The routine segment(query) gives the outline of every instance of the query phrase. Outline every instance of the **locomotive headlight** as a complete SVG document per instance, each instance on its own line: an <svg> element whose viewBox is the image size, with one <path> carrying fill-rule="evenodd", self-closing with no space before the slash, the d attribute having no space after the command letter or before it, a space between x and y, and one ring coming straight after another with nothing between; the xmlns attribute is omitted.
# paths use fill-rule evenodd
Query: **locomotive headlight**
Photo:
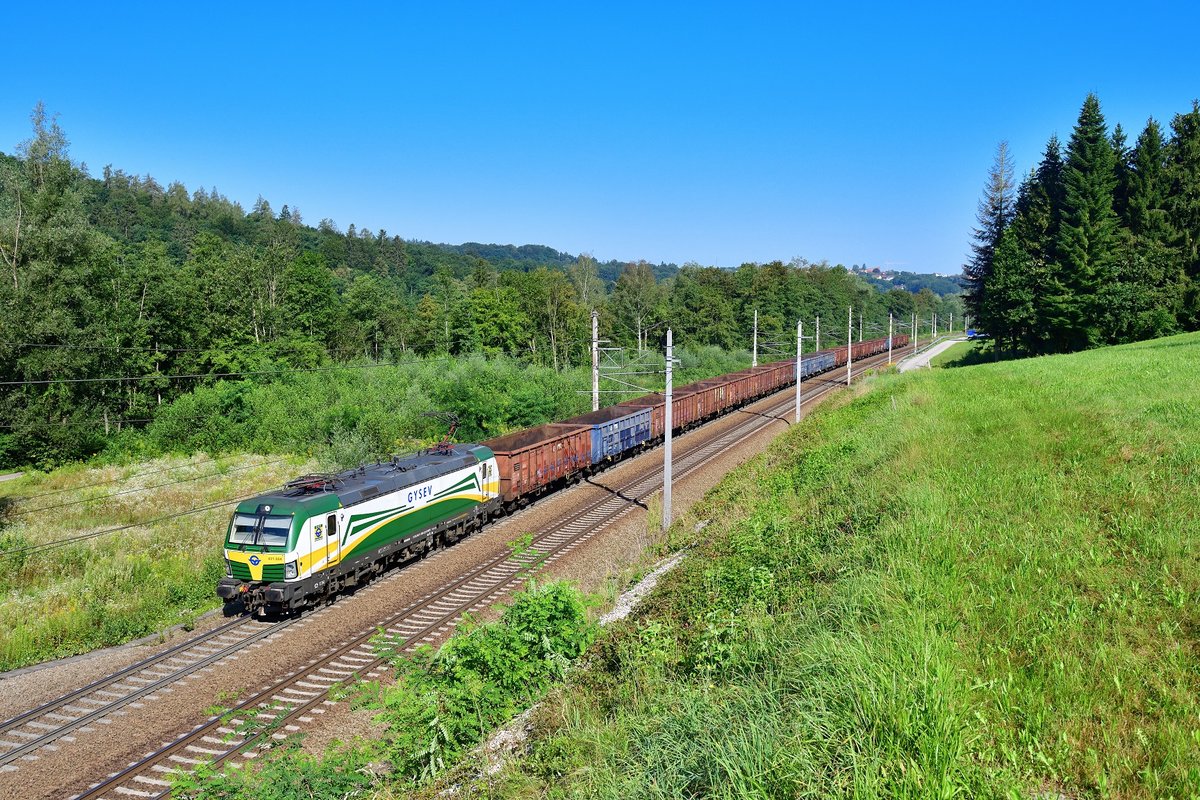
<svg viewBox="0 0 1200 800"><path fill-rule="evenodd" d="M288 580L296 579L298 575L297 562L293 562L286 563L285 568L285 579Z"/></svg>
<svg viewBox="0 0 1200 800"><path fill-rule="evenodd" d="M227 577L232 577L232 566L230 561L226 558L226 573Z"/></svg>

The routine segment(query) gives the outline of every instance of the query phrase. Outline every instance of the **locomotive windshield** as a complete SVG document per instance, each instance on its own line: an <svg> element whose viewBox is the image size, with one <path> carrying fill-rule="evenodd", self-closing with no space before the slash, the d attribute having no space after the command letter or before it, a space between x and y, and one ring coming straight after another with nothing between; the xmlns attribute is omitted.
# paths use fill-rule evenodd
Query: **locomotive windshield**
<svg viewBox="0 0 1200 800"><path fill-rule="evenodd" d="M229 544L240 545L277 546L286 546L293 519L291 515L244 514L235 513L229 536Z"/></svg>

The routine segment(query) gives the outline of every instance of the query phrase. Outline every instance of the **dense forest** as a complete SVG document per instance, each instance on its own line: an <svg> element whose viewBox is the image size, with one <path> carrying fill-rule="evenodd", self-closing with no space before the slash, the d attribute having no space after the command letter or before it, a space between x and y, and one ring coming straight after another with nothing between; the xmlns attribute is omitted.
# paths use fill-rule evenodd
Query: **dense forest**
<svg viewBox="0 0 1200 800"><path fill-rule="evenodd" d="M997 353L1034 354L1074 351L1102 345L1136 341L1200 327L1200 102L1172 119L1169 139L1158 122L1151 117L1131 147L1120 124L1109 132L1096 95L1087 96L1065 151L1056 136L1050 137L1041 162L1016 185L1012 160L1005 142L1000 145L980 203L972 260L964 268L967 304L978 325L996 337Z"/></svg>
<svg viewBox="0 0 1200 800"><path fill-rule="evenodd" d="M889 312L906 323L911 312L948 314L958 308L959 298L874 289L842 267L804 262L746 264L735 270L690 265L602 262L536 245L437 245L325 220L307 226L298 209L259 199L248 212L213 188L192 190L105 167L98 178L70 159L66 135L40 105L32 114L33 134L13 155L0 155L0 253L7 276L0 314L0 466L55 463L96 453L121 431L153 422L176 399L217 383L266 384L286 374L353 372L373 366L476 354L560 372L590 362L590 311L599 311L601 336L612 346L656 349L667 323L682 346L748 349L756 309L765 357L794 353L794 325L797 317L826 319L823 344L845 340L847 306L858 309L867 335L885 332Z"/></svg>

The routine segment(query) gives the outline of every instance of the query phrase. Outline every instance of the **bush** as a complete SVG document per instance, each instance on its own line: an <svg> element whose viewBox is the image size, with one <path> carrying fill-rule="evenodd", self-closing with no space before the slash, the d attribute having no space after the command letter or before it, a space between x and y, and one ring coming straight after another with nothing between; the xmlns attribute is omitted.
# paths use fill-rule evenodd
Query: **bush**
<svg viewBox="0 0 1200 800"><path fill-rule="evenodd" d="M105 458L150 457L164 453L233 452L314 454L333 466L352 466L432 444L446 435L447 423L431 413L450 412L459 418L457 441L480 441L520 429L575 416L590 409L590 370L581 367L558 372L546 367L530 366L509 358L476 355L457 359L430 358L389 366L362 363L327 372L286 374L274 380L221 381L197 388L160 409L154 421L142 432L125 431L109 440ZM748 367L748 354L708 347L692 350L680 348L676 386ZM662 370L662 354L643 352L637 372ZM634 379L648 390L662 389L662 376L642 375ZM631 389L628 395L604 394L601 402L607 405L642 393Z"/></svg>
<svg viewBox="0 0 1200 800"><path fill-rule="evenodd" d="M380 709L379 719L387 724L385 744L389 759L400 775L414 781L436 775L458 759L464 751L482 740L485 734L536 701L592 641L594 629L587 619L585 606L577 590L562 582L532 588L518 595L497 623L469 626L436 652L424 646L414 656L396 658L397 685L368 694L368 707Z"/></svg>

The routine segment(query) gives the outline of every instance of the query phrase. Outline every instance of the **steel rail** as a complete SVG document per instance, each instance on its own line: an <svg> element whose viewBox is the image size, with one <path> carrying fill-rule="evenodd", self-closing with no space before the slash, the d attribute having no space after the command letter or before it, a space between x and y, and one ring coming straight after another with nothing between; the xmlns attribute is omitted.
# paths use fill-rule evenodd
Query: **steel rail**
<svg viewBox="0 0 1200 800"><path fill-rule="evenodd" d="M221 643L215 651L197 653L193 659L189 651L206 650L213 641L244 626L256 626L260 624L249 618L240 618L165 651L136 663L12 718L0 724L0 747L9 747L0 754L0 767L24 758L66 735L146 697L285 628L292 620L269 624L234 641ZM165 675L154 674L154 668L172 659L186 662ZM32 728L37 734L21 728Z"/></svg>

